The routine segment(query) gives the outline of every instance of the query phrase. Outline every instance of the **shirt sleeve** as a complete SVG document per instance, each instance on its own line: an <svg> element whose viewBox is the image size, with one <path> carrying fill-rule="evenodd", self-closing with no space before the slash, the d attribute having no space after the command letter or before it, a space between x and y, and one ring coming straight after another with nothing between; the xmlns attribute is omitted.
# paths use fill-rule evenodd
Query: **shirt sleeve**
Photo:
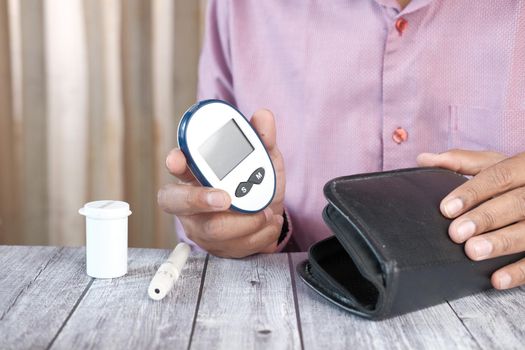
<svg viewBox="0 0 525 350"><path fill-rule="evenodd" d="M192 251L200 251L200 252L204 251L203 249L194 242L188 238L183 227L183 226L178 217L174 216L175 224L175 230L177 234L179 241L180 242L184 242L188 244L192 249Z"/></svg>
<svg viewBox="0 0 525 350"><path fill-rule="evenodd" d="M208 99L220 99L225 100L236 106L233 90L233 83L231 67L230 36L228 21L229 21L229 1L219 0L210 0L208 5L203 43L199 64L198 75L198 88L197 95L199 100Z"/></svg>

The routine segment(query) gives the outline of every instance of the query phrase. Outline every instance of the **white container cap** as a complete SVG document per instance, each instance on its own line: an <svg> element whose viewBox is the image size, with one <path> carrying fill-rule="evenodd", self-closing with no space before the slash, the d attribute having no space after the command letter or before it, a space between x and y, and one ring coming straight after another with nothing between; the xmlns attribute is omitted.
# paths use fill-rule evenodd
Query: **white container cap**
<svg viewBox="0 0 525 350"><path fill-rule="evenodd" d="M79 211L80 214L88 217L94 219L115 219L125 217L131 215L130 207L128 203L122 201L106 200L100 200L87 203Z"/></svg>

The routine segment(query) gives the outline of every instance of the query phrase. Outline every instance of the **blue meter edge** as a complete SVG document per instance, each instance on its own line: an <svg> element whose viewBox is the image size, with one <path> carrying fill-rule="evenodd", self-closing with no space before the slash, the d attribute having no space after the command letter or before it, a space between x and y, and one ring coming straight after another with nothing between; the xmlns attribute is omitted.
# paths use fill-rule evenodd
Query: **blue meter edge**
<svg viewBox="0 0 525 350"><path fill-rule="evenodd" d="M272 201L275 195L276 189L276 175L274 166L261 138L245 116L234 106L227 102L216 99L209 99L200 101L191 106L183 115L179 123L178 130L178 139L179 147L185 156L189 169L202 186L216 188L220 187L213 186L197 165L197 162L190 150L187 133L189 124L197 111L210 104L218 103L233 109L241 116L253 132L262 147L271 167L271 171L273 174L273 187L271 195L264 205L260 206L255 210L249 210L234 204L234 199L232 191L224 190L229 193L232 198L232 204L229 208L241 213L255 213L264 210ZM233 119L234 123L250 145L254 150L254 147L247 138L246 134L242 131L237 122ZM244 157L231 169L235 169L244 162ZM226 173L219 181L228 176Z"/></svg>

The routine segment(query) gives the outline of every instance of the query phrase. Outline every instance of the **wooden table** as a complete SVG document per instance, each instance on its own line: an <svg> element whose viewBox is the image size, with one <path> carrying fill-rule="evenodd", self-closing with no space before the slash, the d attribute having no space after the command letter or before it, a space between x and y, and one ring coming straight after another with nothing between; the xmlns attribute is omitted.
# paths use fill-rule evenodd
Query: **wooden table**
<svg viewBox="0 0 525 350"><path fill-rule="evenodd" d="M173 291L162 301L156 302L147 298L147 287L155 271L168 255L169 250L129 249L129 272L125 277L116 279L92 279L85 274L85 251L80 248L0 246L0 349L120 349L162 348L185 349L250 349L257 348L280 349L352 349L389 348L440 349L463 348L468 349L525 348L525 288L519 288L509 291L491 291L443 304L421 311L379 322L364 320L336 308L307 288L295 275L295 264L305 258L304 253L261 255L241 260L222 259L196 253L192 255Z"/></svg>

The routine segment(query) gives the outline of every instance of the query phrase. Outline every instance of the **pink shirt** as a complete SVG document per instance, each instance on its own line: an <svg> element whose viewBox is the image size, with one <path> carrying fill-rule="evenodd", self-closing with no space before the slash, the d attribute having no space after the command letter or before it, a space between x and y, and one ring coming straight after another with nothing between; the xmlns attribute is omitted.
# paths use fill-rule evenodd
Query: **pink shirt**
<svg viewBox="0 0 525 350"><path fill-rule="evenodd" d="M416 166L416 156L422 152L442 152L452 148L499 151L511 155L525 149L525 1L501 0L414 0L401 12L396 0L341 0L319 1L293 0L211 0L209 7L207 27L199 70L199 99L220 98L235 104L247 116L262 107L272 110L276 117L279 146L285 158L287 185L285 204L293 226L293 234L302 249L331 234L320 217L326 201L322 192L324 184L332 178L350 174Z"/></svg>

